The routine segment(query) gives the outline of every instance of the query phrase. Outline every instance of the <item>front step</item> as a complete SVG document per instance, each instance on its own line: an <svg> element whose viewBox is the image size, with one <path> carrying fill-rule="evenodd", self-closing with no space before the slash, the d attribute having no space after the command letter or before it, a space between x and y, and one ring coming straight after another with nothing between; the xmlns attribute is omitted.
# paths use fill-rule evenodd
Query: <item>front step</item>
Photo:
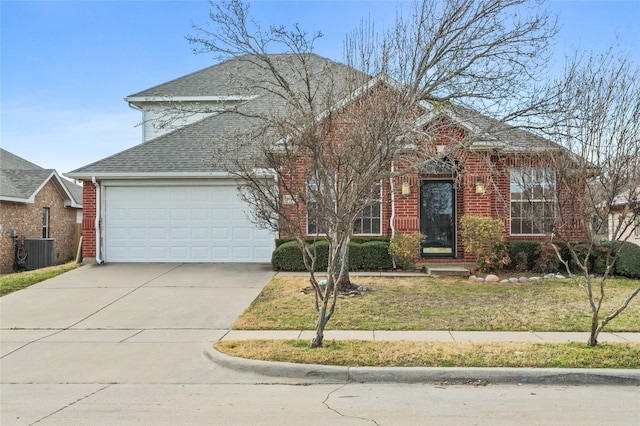
<svg viewBox="0 0 640 426"><path fill-rule="evenodd" d="M427 274L435 276L457 276L466 278L470 276L470 270L459 264L425 264L424 269Z"/></svg>

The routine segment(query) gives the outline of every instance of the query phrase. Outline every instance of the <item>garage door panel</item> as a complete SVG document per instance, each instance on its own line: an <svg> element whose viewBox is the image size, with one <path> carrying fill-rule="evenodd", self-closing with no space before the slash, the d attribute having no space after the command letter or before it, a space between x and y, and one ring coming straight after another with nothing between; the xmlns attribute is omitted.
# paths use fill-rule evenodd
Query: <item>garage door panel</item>
<svg viewBox="0 0 640 426"><path fill-rule="evenodd" d="M105 256L107 261L116 262L257 262L269 262L275 238L267 231L255 229L247 219L246 208L238 196L235 183L224 186L197 186L163 187L145 186L117 187L107 186L105 193Z"/></svg>

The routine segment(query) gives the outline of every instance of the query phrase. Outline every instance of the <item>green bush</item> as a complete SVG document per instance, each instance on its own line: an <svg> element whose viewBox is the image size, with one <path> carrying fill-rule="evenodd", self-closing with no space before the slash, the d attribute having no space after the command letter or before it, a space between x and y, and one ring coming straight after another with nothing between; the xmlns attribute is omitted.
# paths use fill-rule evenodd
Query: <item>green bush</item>
<svg viewBox="0 0 640 426"><path fill-rule="evenodd" d="M289 241L281 244L276 248L272 254L272 258L271 262L273 270L282 271L302 271L306 270L303 259L302 253L296 241ZM309 249L316 250L316 271L326 270L328 263L328 242L321 240L309 245Z"/></svg>
<svg viewBox="0 0 640 426"><path fill-rule="evenodd" d="M538 272L546 273L553 272L558 272L560 265L560 260L559 260L553 243L546 242L539 245L535 252L535 255L533 271Z"/></svg>
<svg viewBox="0 0 640 426"><path fill-rule="evenodd" d="M615 264L615 273L618 275L630 278L640 278L640 246L630 242L626 242L621 248Z"/></svg>
<svg viewBox="0 0 640 426"><path fill-rule="evenodd" d="M315 267L315 271L326 271L328 266L328 261L329 243L325 240L319 240L314 243L309 245L310 250L315 254L316 262Z"/></svg>
<svg viewBox="0 0 640 426"><path fill-rule="evenodd" d="M364 269L365 250L363 249L362 244L351 241L349 245L349 270L351 271Z"/></svg>
<svg viewBox="0 0 640 426"><path fill-rule="evenodd" d="M391 258L388 253L388 242L381 239L376 239L371 241L362 243L351 242L349 248L349 266L350 270L369 270L390 269L392 266ZM277 271L305 271L302 253L296 241L288 241L280 243L272 254L271 264L273 269ZM311 250L317 250L316 255L316 271L326 271L328 264L328 242L325 240L319 240L309 246Z"/></svg>
<svg viewBox="0 0 640 426"><path fill-rule="evenodd" d="M415 258L419 252L420 243L424 237L422 234L416 232L411 234L405 234L397 233L390 239L389 246L389 253L395 261L397 266L405 269L413 267L415 264Z"/></svg>
<svg viewBox="0 0 640 426"><path fill-rule="evenodd" d="M475 255L478 268L483 272L500 268L509 264L510 260L505 237L505 228L502 220L484 216L463 215L460 221L460 233L465 247L465 251Z"/></svg>
<svg viewBox="0 0 640 426"><path fill-rule="evenodd" d="M390 237L377 237L356 237L349 240L353 243L358 244L362 244L367 242L376 241L380 241L389 242ZM295 238L275 238L275 246L277 249L280 245L294 241L295 243ZM325 241L324 237L320 236L321 237L310 237L304 239L307 244L312 244L317 241Z"/></svg>
<svg viewBox="0 0 640 426"><path fill-rule="evenodd" d="M305 270L304 264L301 251L296 241L289 241L278 245L272 254L271 262L273 270L280 271L294 271Z"/></svg>
<svg viewBox="0 0 640 426"><path fill-rule="evenodd" d="M509 255L511 262L508 266L512 269L521 271L525 270L527 271L533 269L536 263L536 253L541 244L541 241L512 240L507 243Z"/></svg>
<svg viewBox="0 0 640 426"><path fill-rule="evenodd" d="M364 253L364 260L363 269L369 270L392 269L392 259L388 251L389 245L386 241L371 241L362 244L362 248Z"/></svg>

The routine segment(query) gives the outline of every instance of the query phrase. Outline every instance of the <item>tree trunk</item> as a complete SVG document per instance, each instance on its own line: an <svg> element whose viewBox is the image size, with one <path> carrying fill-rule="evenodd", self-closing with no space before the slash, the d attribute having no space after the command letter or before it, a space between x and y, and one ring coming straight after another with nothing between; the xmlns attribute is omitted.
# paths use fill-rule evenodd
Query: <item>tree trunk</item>
<svg viewBox="0 0 640 426"><path fill-rule="evenodd" d="M318 315L318 319L316 329L316 333L314 337L310 343L310 348L318 348L323 346L324 334L323 336L325 325L326 327L327 319L325 314L326 312L326 303L323 303L323 305L320 309Z"/></svg>
<svg viewBox="0 0 640 426"><path fill-rule="evenodd" d="M599 333L598 324L598 316L595 312L592 316L591 327L590 336L588 342L587 341L588 346L594 347L598 345L597 338Z"/></svg>

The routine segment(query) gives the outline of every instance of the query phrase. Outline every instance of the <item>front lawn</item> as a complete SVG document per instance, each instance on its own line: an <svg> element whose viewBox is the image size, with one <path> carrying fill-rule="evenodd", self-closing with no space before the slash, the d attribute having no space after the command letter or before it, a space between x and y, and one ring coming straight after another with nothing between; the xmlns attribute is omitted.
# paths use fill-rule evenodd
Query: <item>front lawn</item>
<svg viewBox="0 0 640 426"><path fill-rule="evenodd" d="M35 270L8 274L6 275L0 276L0 296L2 296L22 289L37 283L51 278L77 268L81 265L75 262L70 262L65 264L43 268Z"/></svg>
<svg viewBox="0 0 640 426"><path fill-rule="evenodd" d="M640 368L640 343L600 343L595 348L585 345L590 322L589 305L584 291L568 280L547 280L524 283L495 284L473 283L466 279L414 278L356 278L357 283L373 288L361 296L343 298L338 301L336 311L326 328L337 330L401 330L576 331L585 333L585 343L485 342L481 343L384 341L325 341L325 347L311 349L307 340L266 340L220 341L215 344L216 349L229 355L260 360L350 366L475 367L594 368ZM308 286L307 277L275 277L234 325L233 329L313 329L316 319L312 293L304 294L300 290ZM606 289L607 298L602 311L606 315L638 286L638 280L616 279L608 282ZM640 299L633 301L623 313L606 326L605 331L640 332Z"/></svg>
<svg viewBox="0 0 640 426"><path fill-rule="evenodd" d="M326 328L337 330L425 330L508 331L589 331L590 309L584 291L567 280L546 280L524 283L493 284L473 283L463 279L421 278L358 278L354 282L373 288L362 296L350 297L338 300L336 311ZM275 277L234 325L233 329L292 329L296 330L313 329L317 318L313 305L313 294L305 294L300 291L309 284L306 277ZM640 332L640 299L632 301L623 313L606 326L605 332ZM606 289L607 298L601 312L607 314L638 286L638 280L614 279L607 282Z"/></svg>
<svg viewBox="0 0 640 426"><path fill-rule="evenodd" d="M640 368L640 343L602 343L592 348L583 343L486 342L482 343L409 342L403 341L363 341L359 340L337 341L326 341L324 347L311 349L307 341L299 340L250 340L248 341L220 341L215 344L216 349L229 355L251 359L286 362L348 366L415 367L506 367L521 368L525 367L538 368L614 368L635 369Z"/></svg>

